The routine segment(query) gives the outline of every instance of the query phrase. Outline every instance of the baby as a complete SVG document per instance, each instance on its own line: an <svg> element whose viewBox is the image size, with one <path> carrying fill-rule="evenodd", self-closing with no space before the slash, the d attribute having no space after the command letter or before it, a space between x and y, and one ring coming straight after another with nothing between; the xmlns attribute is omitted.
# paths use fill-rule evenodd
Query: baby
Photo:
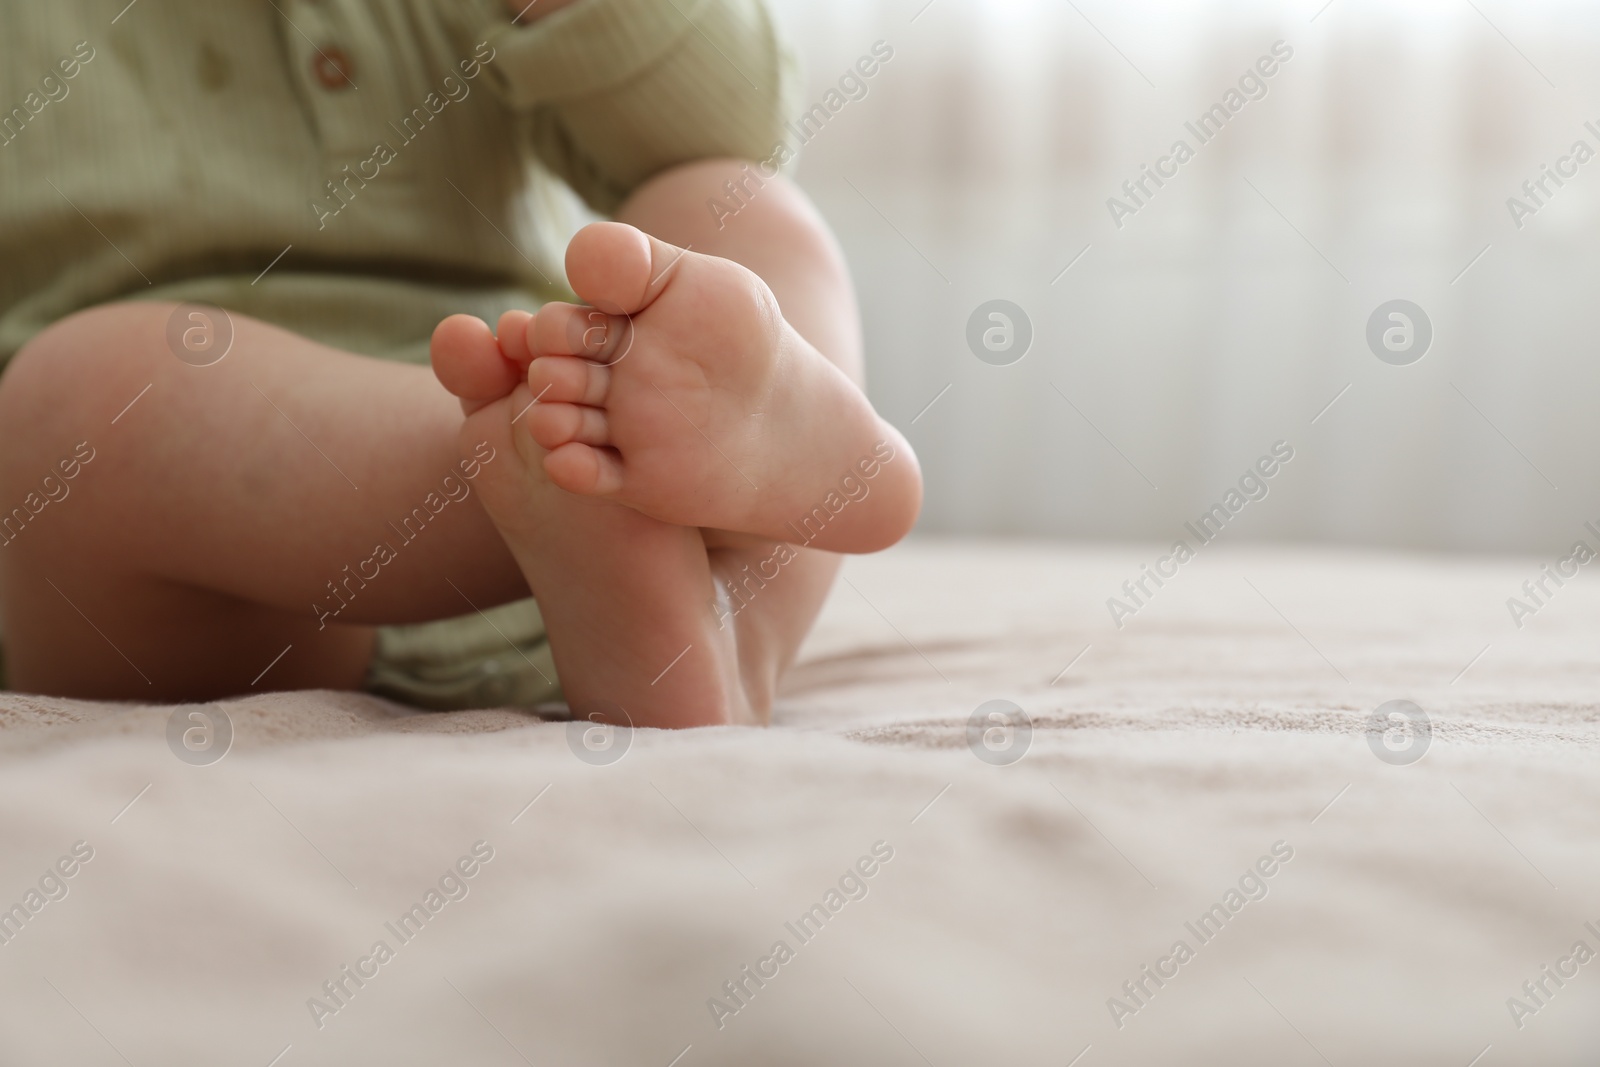
<svg viewBox="0 0 1600 1067"><path fill-rule="evenodd" d="M690 13L626 0L418 5L408 20L358 0L246 5L82 3L92 18L21 0L0 0L12 36L0 90L23 98L41 74L69 87L0 145L0 343L13 357L0 380L0 583L8 683L19 690L103 699L206 700L265 689L369 687L389 627L466 615L495 624L491 608L533 595L562 694L572 708L655 727L760 721L836 575L839 553L879 551L907 534L920 508L921 478L912 449L863 396L857 314L843 262L824 222L784 178L755 181L739 158L766 158L781 131L786 66L758 0L709 0ZM565 251L566 280L582 304L546 300L537 265L511 236L531 201L522 144L611 219L580 229ZM382 131L371 109L432 87L409 142ZM456 306L432 331L429 369L407 363L407 324ZM298 192L310 167L337 176L308 211ZM734 219L707 210L732 181L744 203ZM78 58L72 84L55 67L54 50ZM221 355L190 359L191 335ZM503 641L532 666L515 633Z"/></svg>

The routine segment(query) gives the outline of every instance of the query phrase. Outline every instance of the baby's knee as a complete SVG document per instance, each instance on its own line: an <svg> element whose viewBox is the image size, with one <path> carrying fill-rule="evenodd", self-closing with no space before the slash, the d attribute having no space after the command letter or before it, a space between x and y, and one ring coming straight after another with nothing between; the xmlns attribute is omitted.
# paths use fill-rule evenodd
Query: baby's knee
<svg viewBox="0 0 1600 1067"><path fill-rule="evenodd" d="M163 336L171 305L147 303L119 303L95 307L64 318L32 337L15 355L0 376L0 486L15 480L10 475L33 476L40 463L53 462L62 445L82 439L91 427L105 427L123 405L152 380L165 346Z"/></svg>
<svg viewBox="0 0 1600 1067"><path fill-rule="evenodd" d="M164 349L165 326L175 306L167 303L121 302L95 306L64 317L41 331L24 344L0 378L0 387L7 387L19 370L28 384L36 386L42 381L88 372L113 373L117 366L143 362ZM75 387L80 390L88 383L78 381Z"/></svg>
<svg viewBox="0 0 1600 1067"><path fill-rule="evenodd" d="M16 416L47 415L64 410L76 411L93 405L97 396L115 393L119 386L140 377L148 383L150 370L158 369L160 358L173 359L165 350L165 325L174 305L128 302L102 305L72 314L45 328L23 345L0 376L0 416L9 421Z"/></svg>

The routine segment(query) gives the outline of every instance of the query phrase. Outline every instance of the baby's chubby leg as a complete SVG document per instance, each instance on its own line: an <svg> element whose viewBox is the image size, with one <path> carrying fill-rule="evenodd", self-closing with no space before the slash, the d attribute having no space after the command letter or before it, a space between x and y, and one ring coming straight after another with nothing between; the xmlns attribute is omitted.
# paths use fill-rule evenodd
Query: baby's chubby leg
<svg viewBox="0 0 1600 1067"><path fill-rule="evenodd" d="M863 394L859 319L847 270L830 232L801 192L780 178L754 188L748 163L713 159L676 168L641 186L616 216L655 240L611 226L581 236L567 256L573 283L596 305L630 313L590 334L598 310L547 306L521 343L535 362L529 379L537 390L567 388L566 403L542 403L529 412L530 425L570 463L551 455L558 469L580 478L575 487L701 528L718 590L707 606L721 631L733 632L747 702L763 713L830 589L843 551L871 551L894 543L909 529L921 504L921 477L916 458L898 431L877 416ZM748 199L737 216L721 220L707 206L731 181ZM563 355L588 339L622 361L600 370ZM629 459L639 460L650 476L630 483ZM583 484L586 462L589 470L612 481ZM579 381L592 392L570 392Z"/></svg>
<svg viewBox="0 0 1600 1067"><path fill-rule="evenodd" d="M388 363L336 350L236 314L232 348L220 362L200 368L179 360L167 347L170 304L131 303L94 308L56 323L25 346L0 378L0 521L0 593L9 684L20 690L96 698L202 700L259 689L359 687L371 658L373 624L418 621L466 613L527 595L517 564L481 507L475 474L504 461L487 446L465 468L457 446L461 409L424 368ZM59 464L81 445L94 456L65 481ZM59 500L39 506L46 474Z"/></svg>
<svg viewBox="0 0 1600 1067"><path fill-rule="evenodd" d="M701 404L665 378L633 374L632 396L658 395L694 410L657 443L686 462L706 495L687 494L667 463L665 480L637 479L607 499L538 489L539 507L519 516L559 535L529 561L506 547L525 535L491 521L483 506L510 455L512 411L499 414L499 433L470 441L474 422L425 370L353 356L237 315L233 348L219 364L194 368L167 350L168 305L144 303L98 307L57 323L28 344L0 379L0 593L10 683L17 689L98 698L207 699L257 689L359 686L371 657L373 624L441 618L524 596L537 569L572 588L548 589L553 626L573 635L570 685L577 694L634 701L645 726L760 717L830 587L838 558L820 548L861 551L893 542L913 520L921 488L914 456L855 391L861 365L855 311L843 265L823 225L793 187L775 181L724 230L705 214L705 202L740 166L714 162L680 167L644 185L618 215L651 235L720 260L696 259L673 300L643 300L658 278L640 280L639 307L650 303L661 328L656 367L692 377L696 312L726 313L708 336L762 338L756 316L783 312L743 368L730 348L710 353ZM652 270L659 247L616 230L623 248L594 243L577 273L606 274L626 310L629 271ZM882 439L901 457L866 498L843 484L864 445ZM581 363L529 341L528 318L512 316L496 346L509 349L515 376L536 356ZM768 487L752 498L719 463L730 445ZM803 403L752 407L748 387L788 380ZM648 409L625 404L615 412L625 437L651 446ZM640 626L622 658L607 619L662 620L656 634ZM705 654L656 666L682 635ZM819 548L787 548L789 515ZM510 403L533 397L508 380L488 391ZM645 565L645 579L620 566L579 567L609 557ZM483 333L458 334L454 355L470 357ZM672 530L652 509L688 503ZM743 423L772 413L773 442ZM41 505L39 489L48 474L60 499ZM784 448L796 456L795 479L782 478ZM69 484L56 476L64 461L79 463Z"/></svg>

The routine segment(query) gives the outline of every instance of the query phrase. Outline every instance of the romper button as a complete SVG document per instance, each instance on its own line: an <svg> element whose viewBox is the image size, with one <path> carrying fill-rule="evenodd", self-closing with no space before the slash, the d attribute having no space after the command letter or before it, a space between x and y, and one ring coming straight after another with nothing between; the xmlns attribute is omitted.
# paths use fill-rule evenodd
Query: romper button
<svg viewBox="0 0 1600 1067"><path fill-rule="evenodd" d="M318 50L312 59L312 69L319 82L326 90L337 90L347 88L354 84L351 78L353 64L347 52L338 46L331 46Z"/></svg>

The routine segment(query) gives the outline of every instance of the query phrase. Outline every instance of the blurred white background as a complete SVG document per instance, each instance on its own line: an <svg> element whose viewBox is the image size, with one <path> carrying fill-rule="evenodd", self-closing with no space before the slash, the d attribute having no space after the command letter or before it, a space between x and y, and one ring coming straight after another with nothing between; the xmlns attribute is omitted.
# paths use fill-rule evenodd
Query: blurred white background
<svg viewBox="0 0 1600 1067"><path fill-rule="evenodd" d="M1600 158L1581 168L1519 231L1505 202L1580 139L1600 149L1584 120L1600 121L1600 8L1574 3L1456 0L1398 5L1370 0L1139 2L1071 0L776 0L807 65L807 108L881 38L895 55L805 148L797 175L840 234L862 295L874 401L920 451L929 490L922 531L1170 540L1277 440L1289 440L1298 455L1225 536L1468 550L1556 551L1600 515L1600 433L1591 412L1600 394L1595 342ZM1279 38L1294 49L1260 100L1250 103L1119 231L1105 202L1181 136ZM1364 342L1367 316L1392 298L1412 299L1431 316L1435 340L1422 361L1402 368L1379 362ZM1033 320L1032 351L1011 367L980 363L964 342L968 314L992 297L1015 301Z"/></svg>

